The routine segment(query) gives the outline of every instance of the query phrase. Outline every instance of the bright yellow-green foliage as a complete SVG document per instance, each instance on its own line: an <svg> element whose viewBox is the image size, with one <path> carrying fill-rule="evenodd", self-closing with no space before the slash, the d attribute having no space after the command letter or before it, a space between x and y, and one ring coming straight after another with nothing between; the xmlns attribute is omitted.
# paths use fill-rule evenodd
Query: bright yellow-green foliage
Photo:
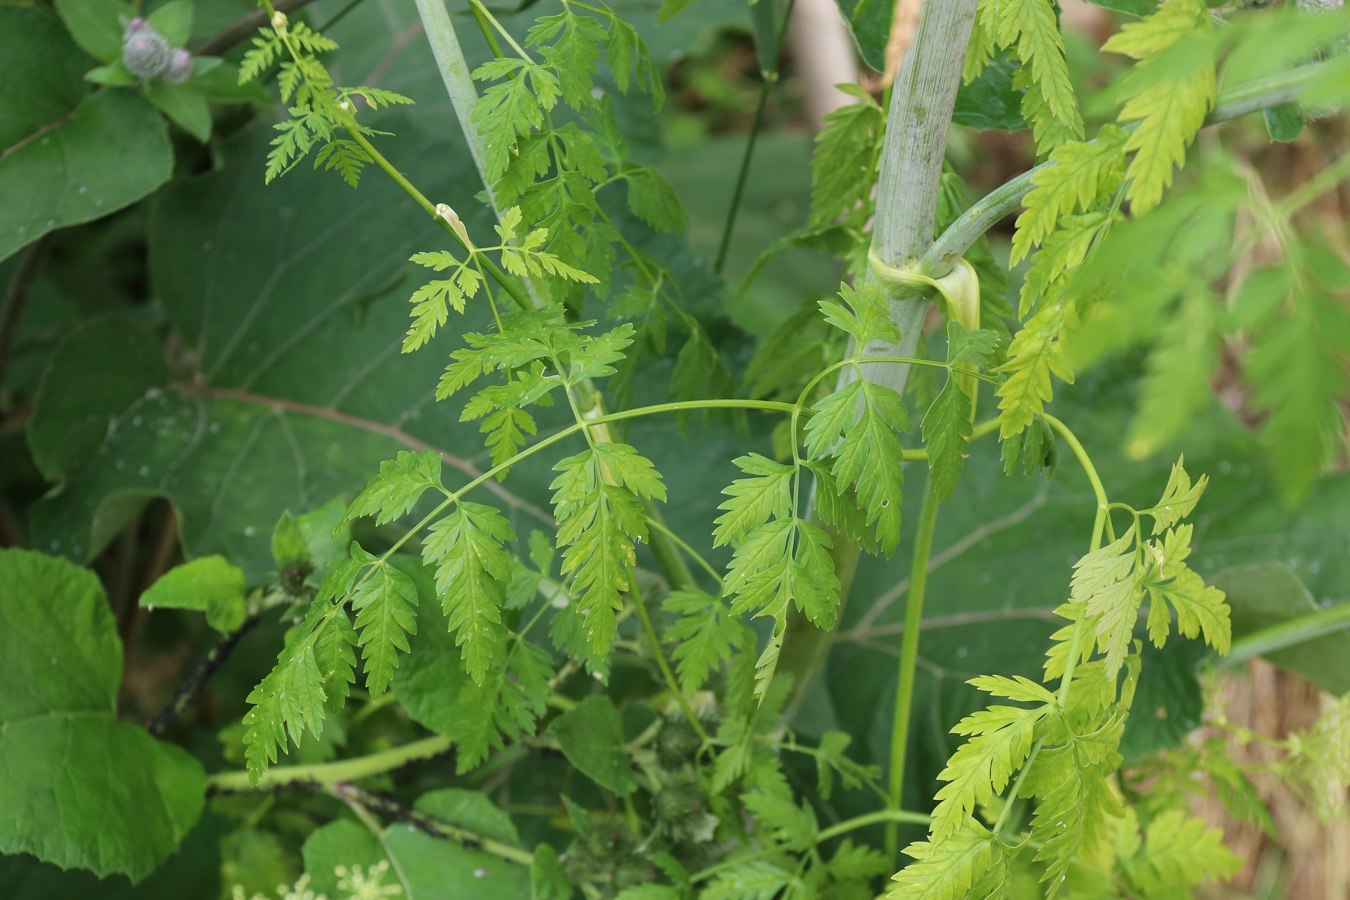
<svg viewBox="0 0 1350 900"><path fill-rule="evenodd" d="M1149 637L1160 647L1167 639L1175 610L1177 629L1188 637L1201 636L1222 655L1228 651L1231 638L1225 597L1185 566L1192 528L1180 520L1190 515L1204 490L1206 478L1193 482L1179 461L1158 504L1146 510L1126 510L1132 522L1118 539L1095 548L1076 563L1069 603L1057 612L1072 622L1057 632L1047 658L1045 682L1061 681L1058 694L1026 678L980 677L969 682L980 690L1024 705L995 705L966 717L952 731L969 738L951 757L942 773L928 841L905 851L919 860L895 877L912 894L895 889L890 896L1000 896L1010 858L1028 835L1006 835L1002 828L1013 796L999 800L1007 792L1036 801L1029 834L1049 897L1055 895L1070 864L1091 865L1126 811L1110 779L1121 762L1118 750L1141 665L1133 633L1141 603L1149 599ZM1232 870L1231 855L1200 823L1163 813L1152 824L1158 835L1183 834L1195 838L1205 860L1182 873L1169 861L1159 843L1152 861L1121 861L1130 877L1151 884L1196 883ZM1003 811L992 833L971 818L979 806ZM1152 519L1154 540L1144 539L1141 519Z"/></svg>
<svg viewBox="0 0 1350 900"><path fill-rule="evenodd" d="M1184 163L1185 152L1214 103L1217 87L1213 49L1202 38L1213 28L1209 10L1204 0L1165 0L1154 14L1139 23L1127 24L1102 47L1106 51L1124 54L1141 61L1124 82L1126 101L1120 115L1121 123L1136 123L1125 148L1135 154L1128 168L1128 197L1136 214L1141 214L1156 206L1172 180L1174 166Z"/></svg>
<svg viewBox="0 0 1350 900"><path fill-rule="evenodd" d="M1053 0L980 0L971 48L965 70L967 80L976 77L995 48L1012 48L1022 64L1014 78L1014 87L1025 90L1021 103L1024 117L1032 126L1038 150L1045 153L1065 142L1082 138L1083 125L1064 56L1064 45Z"/></svg>

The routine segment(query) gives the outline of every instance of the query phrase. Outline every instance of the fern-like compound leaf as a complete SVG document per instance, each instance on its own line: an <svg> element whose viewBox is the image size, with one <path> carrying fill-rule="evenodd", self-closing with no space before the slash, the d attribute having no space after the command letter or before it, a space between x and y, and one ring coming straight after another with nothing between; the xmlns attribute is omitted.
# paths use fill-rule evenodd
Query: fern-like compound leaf
<svg viewBox="0 0 1350 900"><path fill-rule="evenodd" d="M958 748L937 778L945 783L936 796L938 803L933 812L930 840L939 844L958 832L978 804L989 802L1006 788L1011 776L1028 758L1038 727L1054 706L1046 704L1032 709L1004 706L993 706L965 717L952 729L955 734L974 735Z"/></svg>
<svg viewBox="0 0 1350 900"><path fill-rule="evenodd" d="M945 840L938 842L915 842L902 851L916 860L893 876L891 889L887 896L888 900L966 900L971 897L980 900L1004 896L997 888L1007 880L1010 861L1007 851L995 836L973 819L967 818L958 830Z"/></svg>
<svg viewBox="0 0 1350 900"><path fill-rule="evenodd" d="M713 538L715 547L733 544L770 519L786 517L791 507L793 479L796 473L796 467L774 461L756 453L734 459L735 466L751 477L734 480L723 492L728 498L717 508L724 513L717 518Z"/></svg>
<svg viewBox="0 0 1350 900"><path fill-rule="evenodd" d="M854 488L868 526L874 529L877 542L886 554L892 553L899 541L903 472L901 466L903 451L897 433L909 428L908 414L900 397L893 389L864 380L855 380L817 402L806 430L806 448L814 458L833 457L832 471L839 489Z"/></svg>
<svg viewBox="0 0 1350 900"><path fill-rule="evenodd" d="M1217 80L1212 50L1202 41L1185 41L1191 35L1208 33L1213 27L1209 9L1204 0L1165 0L1154 14L1137 23L1127 24L1102 47L1105 51L1123 53L1141 61L1125 82L1127 99L1118 119L1136 124L1125 145L1135 155L1128 168L1129 194L1136 215L1155 207L1172 180L1174 166L1184 162L1186 148L1194 138L1216 98Z"/></svg>
<svg viewBox="0 0 1350 900"><path fill-rule="evenodd" d="M622 593L630 588L631 571L635 561L635 542L647 538L646 516L640 501L645 498L665 500L664 485L651 463L627 445L601 443L590 449L561 461L553 467L559 474L552 484L555 513L559 522L558 545L563 552L562 573L572 574L575 599L590 644L600 658L606 654L616 627L616 612L622 608Z"/></svg>
<svg viewBox="0 0 1350 900"><path fill-rule="evenodd" d="M671 655L680 681L681 690L688 694L700 690L713 672L719 670L745 639L745 630L720 599L695 588L685 588L674 592L663 602L662 610L679 618L665 630L665 639L677 645Z"/></svg>
<svg viewBox="0 0 1350 900"><path fill-rule="evenodd" d="M1103 127L1093 141L1074 141L1062 144L1051 153L1047 164L1036 169L1032 177L1033 188L1025 197L1024 210L1017 219L1010 264L1014 264L1029 255L1033 247L1043 243L1065 215L1090 212L1114 192L1124 174L1126 131L1116 126L1108 125Z"/></svg>
<svg viewBox="0 0 1350 900"><path fill-rule="evenodd" d="M394 459L382 462L379 473L352 502L347 513L348 520L374 514L377 524L384 524L408 513L427 489L444 490L441 481L441 456L434 450L400 451Z"/></svg>
<svg viewBox="0 0 1350 900"><path fill-rule="evenodd" d="M495 508L461 500L453 513L433 524L423 547L423 560L435 567L437 592L461 652L466 670L477 685L484 682L493 657L501 651L506 636L500 614L511 578L511 556L502 545L515 541L516 536L504 517Z"/></svg>
<svg viewBox="0 0 1350 900"><path fill-rule="evenodd" d="M367 689L373 698L382 694L392 678L393 671L398 665L398 654L409 650L407 635L416 633L416 618L413 609L419 600L416 587L408 576L391 565L372 558L373 570L353 591L351 605L356 614L355 626L359 633Z"/></svg>
<svg viewBox="0 0 1350 900"><path fill-rule="evenodd" d="M885 114L870 94L853 85L841 85L840 89L854 97L856 102L847 103L827 115L817 136L812 166L811 222L816 225L827 223L852 210L867 203L885 122Z"/></svg>
<svg viewBox="0 0 1350 900"><path fill-rule="evenodd" d="M981 35L986 35L999 48L1013 47L1022 65L1014 79L1014 89L1023 89L1022 114L1031 125L1038 149L1045 152L1065 141L1081 138L1083 125L1064 55L1064 45L1055 8L1051 0L993 0L980 4L977 15Z"/></svg>

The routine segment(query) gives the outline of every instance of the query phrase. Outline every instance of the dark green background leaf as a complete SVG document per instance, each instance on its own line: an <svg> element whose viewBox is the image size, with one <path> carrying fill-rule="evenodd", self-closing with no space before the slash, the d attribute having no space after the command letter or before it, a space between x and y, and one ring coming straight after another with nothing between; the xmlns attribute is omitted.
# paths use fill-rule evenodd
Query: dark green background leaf
<svg viewBox="0 0 1350 900"><path fill-rule="evenodd" d="M134 90L108 88L91 94L74 74L88 67L88 61L69 39L57 18L40 8L0 7L0 82L11 86L0 94L0 260L54 229L91 220L113 212L145 196L169 179L174 161L166 129L152 106Z"/></svg>
<svg viewBox="0 0 1350 900"><path fill-rule="evenodd" d="M849 26L864 61L876 71L885 71L885 49L889 36L895 3L890 0L837 0L840 10Z"/></svg>
<svg viewBox="0 0 1350 900"><path fill-rule="evenodd" d="M383 860L391 863L382 880L385 885L402 885L405 900L456 900L469 897L490 897L505 900L526 900L530 899L529 870L524 866L506 861L497 856L428 834L409 824L394 824L377 836L355 821L341 820L318 829L309 836L303 847L306 868L315 890L333 896L337 890L336 866L360 865L366 872ZM435 816L437 794L432 794L417 803L418 812Z"/></svg>
<svg viewBox="0 0 1350 900"><path fill-rule="evenodd" d="M590 696L555 720L549 727L549 734L555 738L566 757L576 768L603 786L620 795L632 793L636 788L629 760L624 748L622 724L617 710L606 696Z"/></svg>
<svg viewBox="0 0 1350 900"><path fill-rule="evenodd" d="M969 83L963 83L958 90L953 117L953 123L979 130L991 129L1013 131L1028 127L1021 113L1021 91L1014 90L1011 79L1020 65L1003 53L988 63L979 77Z"/></svg>

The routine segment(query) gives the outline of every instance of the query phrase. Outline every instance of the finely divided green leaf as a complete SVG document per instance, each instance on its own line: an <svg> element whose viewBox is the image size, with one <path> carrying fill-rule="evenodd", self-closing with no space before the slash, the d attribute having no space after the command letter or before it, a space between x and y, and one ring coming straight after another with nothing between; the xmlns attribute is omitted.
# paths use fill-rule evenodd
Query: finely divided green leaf
<svg viewBox="0 0 1350 900"><path fill-rule="evenodd" d="M357 613L355 625L360 633L359 641L364 663L367 689L373 698L384 692L398 663L398 651L409 652L407 634L416 632L416 616L412 609L418 602L417 589L407 575L387 563L377 563L373 573L356 586L351 598L352 610Z"/></svg>
<svg viewBox="0 0 1350 900"><path fill-rule="evenodd" d="M500 613L511 578L511 558L502 545L516 540L513 530L497 510L491 507L461 500L453 513L433 524L423 547L423 560L436 567L436 587L451 630L456 634L456 645L461 647L466 670L477 685L483 683L494 656L501 651L505 636Z"/></svg>
<svg viewBox="0 0 1350 900"><path fill-rule="evenodd" d="M744 640L745 631L739 620L733 617L720 599L694 588L685 588L674 592L663 602L662 611L680 617L664 631L664 639L677 644L672 655L683 692L691 693L701 689L712 673L720 669Z"/></svg>
<svg viewBox="0 0 1350 900"><path fill-rule="evenodd" d="M353 501L348 510L348 519L374 515L378 524L385 524L409 512L428 487L444 490L441 484L441 457L435 450L419 451L400 451L395 459L382 462L379 473Z"/></svg>

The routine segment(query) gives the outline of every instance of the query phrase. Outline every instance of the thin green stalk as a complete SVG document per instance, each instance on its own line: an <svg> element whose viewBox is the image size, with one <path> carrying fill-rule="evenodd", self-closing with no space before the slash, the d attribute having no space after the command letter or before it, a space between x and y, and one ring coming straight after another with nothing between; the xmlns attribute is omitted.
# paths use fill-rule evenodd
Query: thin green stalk
<svg viewBox="0 0 1350 900"><path fill-rule="evenodd" d="M1071 430L1060 419L1048 414L1043 414L1043 418L1068 444L1090 481L1097 503L1097 507L1090 547L1090 552L1100 549L1109 514L1110 502L1103 484L1088 454ZM1069 650L1058 696L1060 708L1066 707L1073 674L1081 654L1081 645L1086 625L1086 618L1080 614L1070 641ZM1031 759L1026 764L1029 769Z"/></svg>
<svg viewBox="0 0 1350 900"><path fill-rule="evenodd" d="M655 629L643 597L635 597L633 604L651 649L654 658L671 694L682 712L704 745L711 744L711 739L701 722L690 706L673 673L665 656L660 637Z"/></svg>
<svg viewBox="0 0 1350 900"><path fill-rule="evenodd" d="M924 496L912 559L905 621L899 665L890 748L888 779L889 808L894 811L901 808L908 739L927 578L938 509L941 504L931 483ZM887 824L885 836L885 852L890 859L896 859L898 831L897 821Z"/></svg>
<svg viewBox="0 0 1350 900"><path fill-rule="evenodd" d="M213 774L207 778L207 791L252 791L297 784L313 784L328 786L341 782L355 781L386 773L416 760L434 757L451 749L454 743L447 737L434 736L376 753L330 763L274 767L263 773L256 784L250 783L248 771L232 771Z"/></svg>
<svg viewBox="0 0 1350 900"><path fill-rule="evenodd" d="M492 14L490 10L479 0L469 0L471 8L475 10L476 18L487 20L495 31L496 30L521 59L528 61L533 60L526 51L499 22Z"/></svg>
<svg viewBox="0 0 1350 900"><path fill-rule="evenodd" d="M395 875L399 881L405 895L411 893L411 885L403 869L400 857L390 851L384 829L369 810L354 799L344 796L335 790L329 789L328 793L346 804L356 817L378 842Z"/></svg>
<svg viewBox="0 0 1350 900"><path fill-rule="evenodd" d="M711 565L703 555L699 553L662 522L649 520L649 525L664 534L692 560L710 576L719 587L722 583L722 577L716 568Z"/></svg>
<svg viewBox="0 0 1350 900"><path fill-rule="evenodd" d="M931 817L925 814L896 809L879 811L859 816L837 824L820 832L818 836L818 842L823 842L861 828L886 822L914 824L926 826L931 823Z"/></svg>
<svg viewBox="0 0 1350 900"><path fill-rule="evenodd" d="M1290 218L1334 188L1343 180L1350 176L1350 154L1341 157L1321 171L1278 204L1277 209L1280 215L1286 219Z"/></svg>
<svg viewBox="0 0 1350 900"><path fill-rule="evenodd" d="M533 303L519 283L509 277L493 262L465 240L458 232L452 223L438 212L436 207L395 167L383 156L359 130L349 128L349 134L382 170L412 198L465 250L475 255L477 262L482 265L487 274L507 292L522 310L533 309Z"/></svg>
<svg viewBox="0 0 1350 900"><path fill-rule="evenodd" d="M931 818L925 814L901 810L883 810L862 815L846 820L819 832L816 839L817 845L859 829L882 823L906 823L926 826L931 823ZM722 872L746 863L781 854L785 851L778 848L771 848L728 858L694 873L689 879L693 884L706 881Z"/></svg>
<svg viewBox="0 0 1350 900"><path fill-rule="evenodd" d="M1034 175L1053 163L1044 162L1001 185L979 200L954 221L924 254L918 270L923 274L935 278L946 276L979 238L1000 221L1015 212L1033 186ZM1215 107L1205 121L1207 127L1296 100L1307 85L1318 77L1329 63L1319 63L1299 67L1226 90L1220 94Z"/></svg>
<svg viewBox="0 0 1350 900"><path fill-rule="evenodd" d="M349 784L337 784L328 789L327 793L347 803L363 820L382 841L385 833L370 813L379 813L387 819L410 817L413 824L420 828L461 844L482 850L510 862L530 866L534 860L533 854L526 850L496 840L433 816L409 811L391 804L382 797Z"/></svg>
<svg viewBox="0 0 1350 900"><path fill-rule="evenodd" d="M781 57L781 49L791 17L795 0L788 0L782 23L778 31L773 68L767 71L761 70L762 84L757 103L754 120L745 147L713 268L714 273L720 275L724 267L744 191L758 136L762 129L770 91L779 78L779 61Z"/></svg>
<svg viewBox="0 0 1350 900"><path fill-rule="evenodd" d="M1237 666L1257 656L1261 656L1330 634L1350 628L1350 602L1346 602L1253 632L1233 641L1229 654L1217 663L1218 668L1229 668Z"/></svg>
<svg viewBox="0 0 1350 900"><path fill-rule="evenodd" d="M1043 414L1043 418L1068 444L1091 483L1097 503L1090 552L1100 548L1111 505L1102 482L1084 447L1064 422L1049 414ZM1058 707L1063 710L1067 706L1073 675L1081 655L1082 642L1086 629L1086 617L1080 613L1072 633L1057 699ZM1013 800L1020 794L1021 787L1045 741L1043 736L1032 747L1007 795L1007 800L993 828L993 834L999 834L1013 807Z"/></svg>
<svg viewBox="0 0 1350 900"><path fill-rule="evenodd" d="M504 53L500 43L483 13L477 6L470 4L470 9L480 30L494 57L499 58L503 57Z"/></svg>
<svg viewBox="0 0 1350 900"><path fill-rule="evenodd" d="M753 122L747 140L736 182L734 188L713 268L714 273L720 275L724 268L740 205L749 174L750 166L758 136L763 124L770 89L775 80L765 76L759 96Z"/></svg>

